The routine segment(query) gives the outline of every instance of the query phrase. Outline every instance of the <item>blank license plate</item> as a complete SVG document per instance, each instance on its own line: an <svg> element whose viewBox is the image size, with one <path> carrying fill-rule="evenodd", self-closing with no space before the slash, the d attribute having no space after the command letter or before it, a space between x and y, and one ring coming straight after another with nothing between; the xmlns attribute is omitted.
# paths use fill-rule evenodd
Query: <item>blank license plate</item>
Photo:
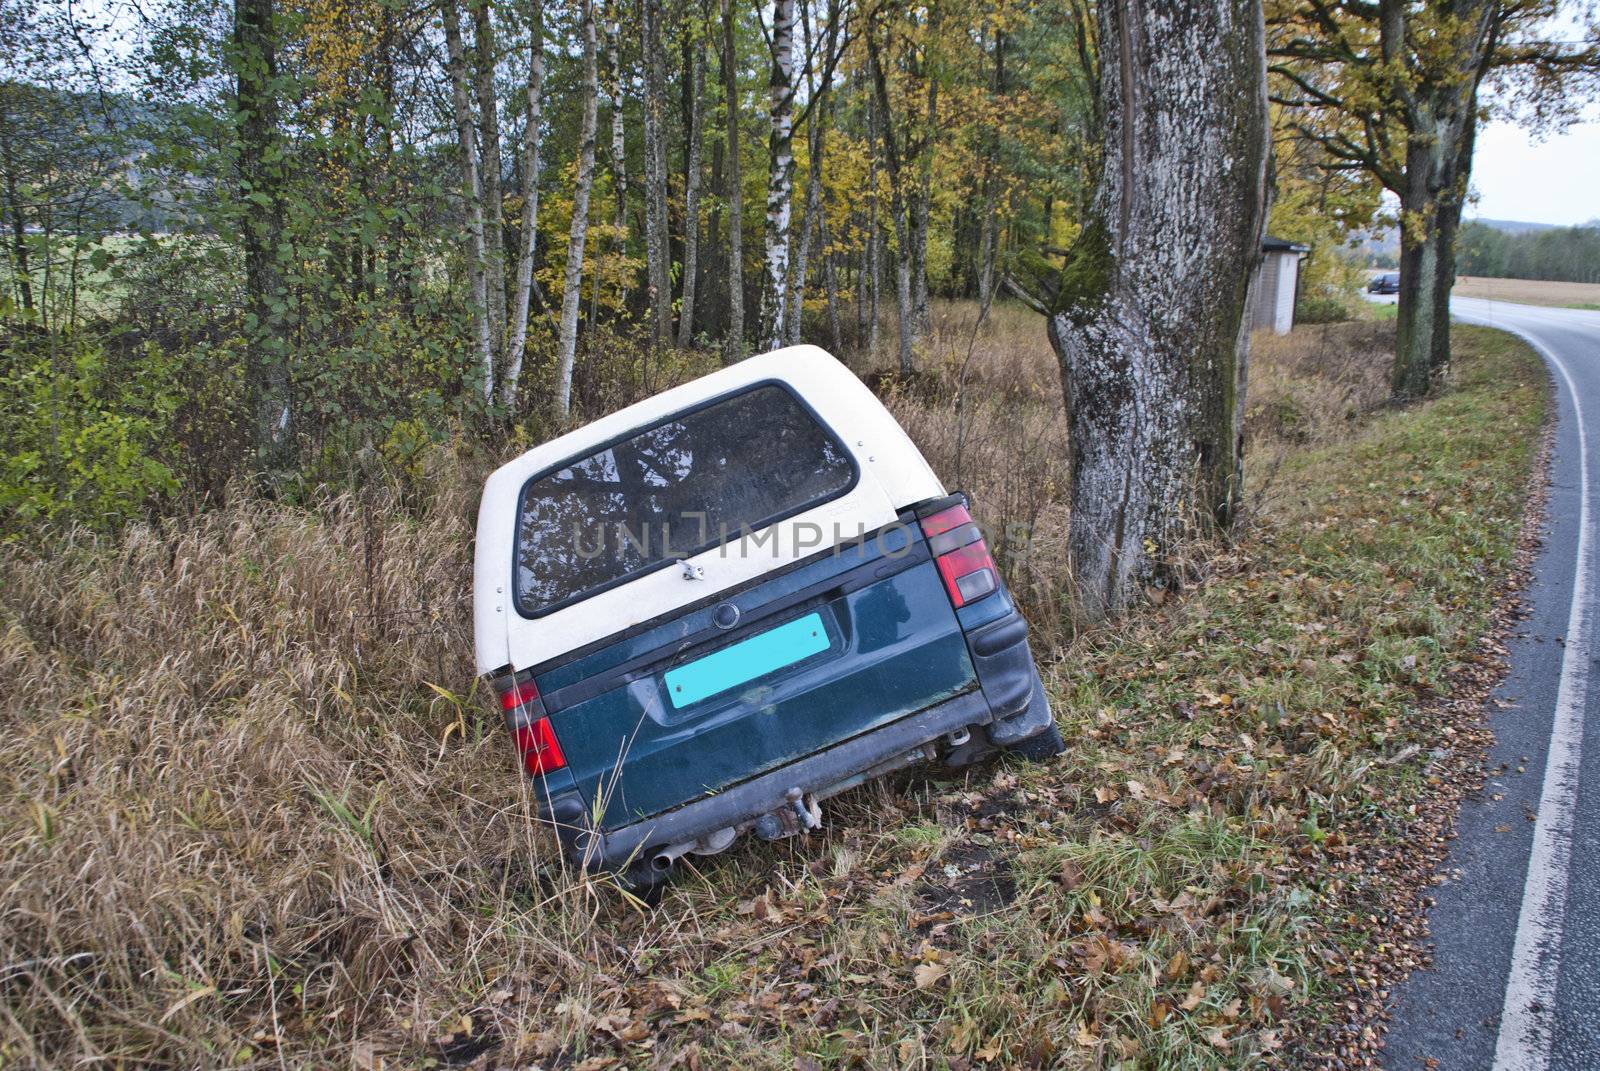
<svg viewBox="0 0 1600 1071"><path fill-rule="evenodd" d="M680 708L726 691L803 660L828 649L830 641L820 614L812 613L725 648L705 657L666 672L663 679L673 708Z"/></svg>

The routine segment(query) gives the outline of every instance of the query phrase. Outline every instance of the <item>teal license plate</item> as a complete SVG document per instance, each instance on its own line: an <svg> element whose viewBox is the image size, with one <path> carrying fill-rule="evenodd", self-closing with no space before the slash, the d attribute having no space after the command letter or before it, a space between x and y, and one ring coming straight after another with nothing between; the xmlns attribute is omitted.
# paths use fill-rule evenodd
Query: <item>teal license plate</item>
<svg viewBox="0 0 1600 1071"><path fill-rule="evenodd" d="M812 613L725 648L705 657L666 672L663 677L672 706L679 709L796 663L828 649L830 641L820 614Z"/></svg>

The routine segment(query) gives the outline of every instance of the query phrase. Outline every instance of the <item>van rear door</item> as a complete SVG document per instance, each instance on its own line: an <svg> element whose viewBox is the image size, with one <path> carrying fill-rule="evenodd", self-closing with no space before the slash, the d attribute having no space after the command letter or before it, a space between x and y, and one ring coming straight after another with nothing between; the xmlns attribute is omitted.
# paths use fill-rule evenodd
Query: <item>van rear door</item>
<svg viewBox="0 0 1600 1071"><path fill-rule="evenodd" d="M474 584L477 667L486 676L536 666L724 591L731 591L816 553L894 522L899 508L944 494L938 479L887 410L847 368L816 347L795 347L749 359L668 391L536 447L497 470L487 481L479 511Z"/></svg>

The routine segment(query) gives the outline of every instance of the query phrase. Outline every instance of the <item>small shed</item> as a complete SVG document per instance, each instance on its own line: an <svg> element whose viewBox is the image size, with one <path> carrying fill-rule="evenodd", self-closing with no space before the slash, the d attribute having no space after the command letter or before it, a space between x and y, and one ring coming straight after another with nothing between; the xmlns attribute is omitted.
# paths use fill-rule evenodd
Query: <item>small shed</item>
<svg viewBox="0 0 1600 1071"><path fill-rule="evenodd" d="M1293 326L1298 285L1300 260L1310 252L1309 246L1268 235L1263 242L1263 259L1252 321L1252 330L1270 328L1275 334L1286 335Z"/></svg>

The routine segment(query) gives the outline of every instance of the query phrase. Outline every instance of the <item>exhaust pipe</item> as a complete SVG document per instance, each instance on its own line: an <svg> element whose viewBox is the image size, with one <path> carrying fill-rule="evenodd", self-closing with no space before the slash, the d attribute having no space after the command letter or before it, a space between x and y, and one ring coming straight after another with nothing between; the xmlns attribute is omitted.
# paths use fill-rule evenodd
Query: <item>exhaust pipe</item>
<svg viewBox="0 0 1600 1071"><path fill-rule="evenodd" d="M736 840L737 830L733 827L726 827L693 840L669 845L661 849L651 857L651 866L658 874L669 872L680 857L691 852L701 855L715 855L725 850Z"/></svg>
<svg viewBox="0 0 1600 1071"><path fill-rule="evenodd" d="M651 857L651 868L658 873L664 874L670 871L680 857L688 852L693 846L695 842L684 842L664 847Z"/></svg>

